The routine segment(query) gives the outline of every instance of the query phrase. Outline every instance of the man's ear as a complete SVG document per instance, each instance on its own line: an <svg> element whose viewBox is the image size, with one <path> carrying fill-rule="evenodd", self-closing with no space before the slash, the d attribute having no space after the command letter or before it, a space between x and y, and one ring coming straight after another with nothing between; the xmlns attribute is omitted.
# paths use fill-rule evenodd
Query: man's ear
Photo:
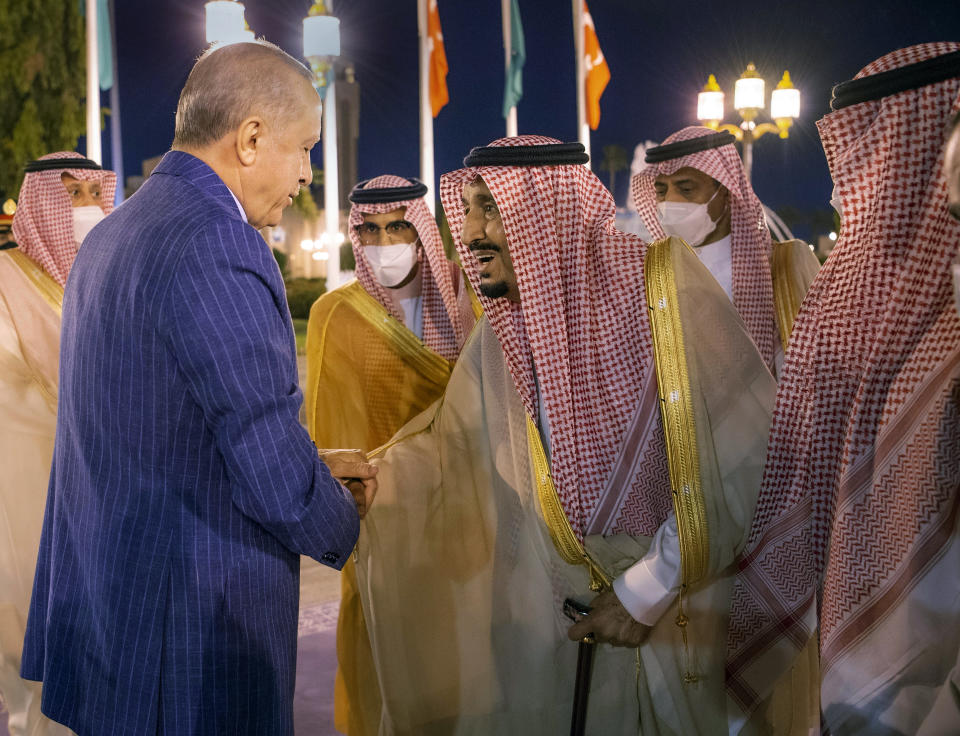
<svg viewBox="0 0 960 736"><path fill-rule="evenodd" d="M728 189L724 185L719 185L719 190L716 199L719 200L719 206L722 208L721 213L729 211L731 195Z"/></svg>
<svg viewBox="0 0 960 736"><path fill-rule="evenodd" d="M242 165L249 166L254 164L261 146L261 137L264 131L263 121L258 117L251 117L243 120L236 133L235 144L237 156Z"/></svg>

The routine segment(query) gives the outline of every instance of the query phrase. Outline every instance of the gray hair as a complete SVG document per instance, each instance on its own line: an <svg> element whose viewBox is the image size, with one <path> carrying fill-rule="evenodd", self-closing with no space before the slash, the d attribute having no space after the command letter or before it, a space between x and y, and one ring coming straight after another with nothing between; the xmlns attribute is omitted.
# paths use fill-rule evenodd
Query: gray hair
<svg viewBox="0 0 960 736"><path fill-rule="evenodd" d="M180 96L176 113L173 149L201 147L211 144L239 127L243 120L253 114L260 114L271 122L284 122L298 112L297 76L312 83L314 77L305 66L273 44L262 40L213 47L200 56L189 75Z"/></svg>

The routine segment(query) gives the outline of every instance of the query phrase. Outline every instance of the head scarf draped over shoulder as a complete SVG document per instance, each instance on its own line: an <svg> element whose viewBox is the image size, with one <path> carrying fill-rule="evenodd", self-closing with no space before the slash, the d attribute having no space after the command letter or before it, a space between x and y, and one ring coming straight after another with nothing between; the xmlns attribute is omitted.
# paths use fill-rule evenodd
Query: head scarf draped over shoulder
<svg viewBox="0 0 960 736"><path fill-rule="evenodd" d="M675 174L680 168L691 167L713 178L729 191L731 214L731 260L734 302L767 365L772 369L776 344L774 302L770 262L772 242L765 220L762 206L746 177L741 160L734 145L730 143L650 164L631 178L631 192L637 210L654 239L667 237L658 218L654 183L657 176ZM716 130L699 126L689 126L678 131L663 141L663 146L706 136L717 136Z"/></svg>
<svg viewBox="0 0 960 736"><path fill-rule="evenodd" d="M957 446L960 421L918 397L919 388L934 379L960 341L960 321L952 308L950 265L960 239L960 225L949 216L942 153L947 123L960 106L960 75L854 104L826 115L818 125L834 183L842 203L842 228L836 247L814 281L798 315L780 385L762 486L749 540L734 587L728 643L727 689L748 713L764 698L763 687L789 668L793 657L819 624L823 673L854 643L854 634L880 619L893 605L889 589L909 590L911 583L946 545L935 542L953 523L960 480ZM856 77L861 79L959 50L960 43L931 43L897 50L868 65ZM942 415L947 423L920 433L912 422L918 417Z"/></svg>
<svg viewBox="0 0 960 736"><path fill-rule="evenodd" d="M652 535L673 508L661 425L648 435L643 477L632 477L617 499L604 497L605 484L629 424L638 408L644 383L654 380L651 338L643 280L644 242L614 228L615 206L611 195L585 165L543 165L557 148L547 148L543 157L531 152L532 165L477 165L445 174L441 179L441 198L468 277L479 294L478 262L461 240L464 212L462 201L464 185L482 177L500 210L522 302L478 297L499 340L516 387L530 417L538 418L537 381L549 424L552 447L551 470L560 500L577 538L596 533L626 533ZM488 148L557 146L561 141L541 136L527 135L496 140Z"/></svg>
<svg viewBox="0 0 960 736"><path fill-rule="evenodd" d="M65 164L61 167L27 173L24 179L13 224L14 237L21 251L42 267L44 271L60 284L64 285L79 247L74 238L71 199L61 179L63 172L81 181L101 181L101 198L105 214L112 212L116 185L116 174L108 170L84 168L74 169ZM39 161L66 158L84 159L80 154L73 152L61 152L42 156Z"/></svg>

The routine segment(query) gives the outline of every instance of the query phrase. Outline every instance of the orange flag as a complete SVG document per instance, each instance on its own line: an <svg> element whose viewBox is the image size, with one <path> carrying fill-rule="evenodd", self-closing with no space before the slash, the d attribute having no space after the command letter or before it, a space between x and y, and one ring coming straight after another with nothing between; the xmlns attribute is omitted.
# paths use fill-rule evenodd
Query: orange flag
<svg viewBox="0 0 960 736"><path fill-rule="evenodd" d="M600 99L610 79L610 71L599 45L592 18L584 1L583 7L584 17L584 48L585 90L587 113L587 121L591 129L596 130L599 124L600 116Z"/></svg>
<svg viewBox="0 0 960 736"><path fill-rule="evenodd" d="M449 101L446 79L448 68L438 10L437 0L428 0L428 7L427 28L429 55L429 90L433 118L437 116L439 112Z"/></svg>

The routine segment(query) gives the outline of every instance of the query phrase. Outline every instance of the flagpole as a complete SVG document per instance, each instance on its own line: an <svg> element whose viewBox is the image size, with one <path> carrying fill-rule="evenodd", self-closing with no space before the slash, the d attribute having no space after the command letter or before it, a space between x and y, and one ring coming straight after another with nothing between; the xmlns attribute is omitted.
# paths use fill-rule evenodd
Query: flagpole
<svg viewBox="0 0 960 736"><path fill-rule="evenodd" d="M425 198L431 213L435 215L435 202L436 196L434 170L433 118L430 97L430 55L428 29L428 0L417 0L419 44L420 126L420 178L428 190Z"/></svg>
<svg viewBox="0 0 960 736"><path fill-rule="evenodd" d="M586 153L590 155L590 131L586 116L586 104L585 83L586 79L585 66L585 55L584 48L585 38L583 8L583 0L573 0L573 20L575 40L576 70L577 127L578 139L584 146Z"/></svg>
<svg viewBox="0 0 960 736"><path fill-rule="evenodd" d="M118 50L116 39L115 8L114 0L110 0L109 4L112 51L111 57L113 70L113 82L110 92L110 103L111 113L110 117L111 131L111 158L112 168L117 176L117 185L114 205L118 205L124 198L124 186L125 178L124 173L121 122L120 111L118 65Z"/></svg>
<svg viewBox="0 0 960 736"><path fill-rule="evenodd" d="M87 97L86 106L86 157L98 163L102 163L100 126L99 52L97 22L97 0L86 0L86 52L87 76L86 93Z"/></svg>
<svg viewBox="0 0 960 736"><path fill-rule="evenodd" d="M511 0L501 0L502 14L502 28L505 58L505 72L510 69L511 61L511 52L512 48L511 43L511 21L512 17L511 8ZM506 120L506 136L510 137L518 135L517 107L514 104L509 111Z"/></svg>
<svg viewBox="0 0 960 736"><path fill-rule="evenodd" d="M326 287L329 291L339 286L340 270L340 246L343 241L339 236L340 230L340 214L337 121L336 106L336 73L335 58L330 58L331 64L322 112L322 139L324 170L324 207L327 256L326 267ZM331 15L335 12L332 0L325 0L327 13Z"/></svg>

